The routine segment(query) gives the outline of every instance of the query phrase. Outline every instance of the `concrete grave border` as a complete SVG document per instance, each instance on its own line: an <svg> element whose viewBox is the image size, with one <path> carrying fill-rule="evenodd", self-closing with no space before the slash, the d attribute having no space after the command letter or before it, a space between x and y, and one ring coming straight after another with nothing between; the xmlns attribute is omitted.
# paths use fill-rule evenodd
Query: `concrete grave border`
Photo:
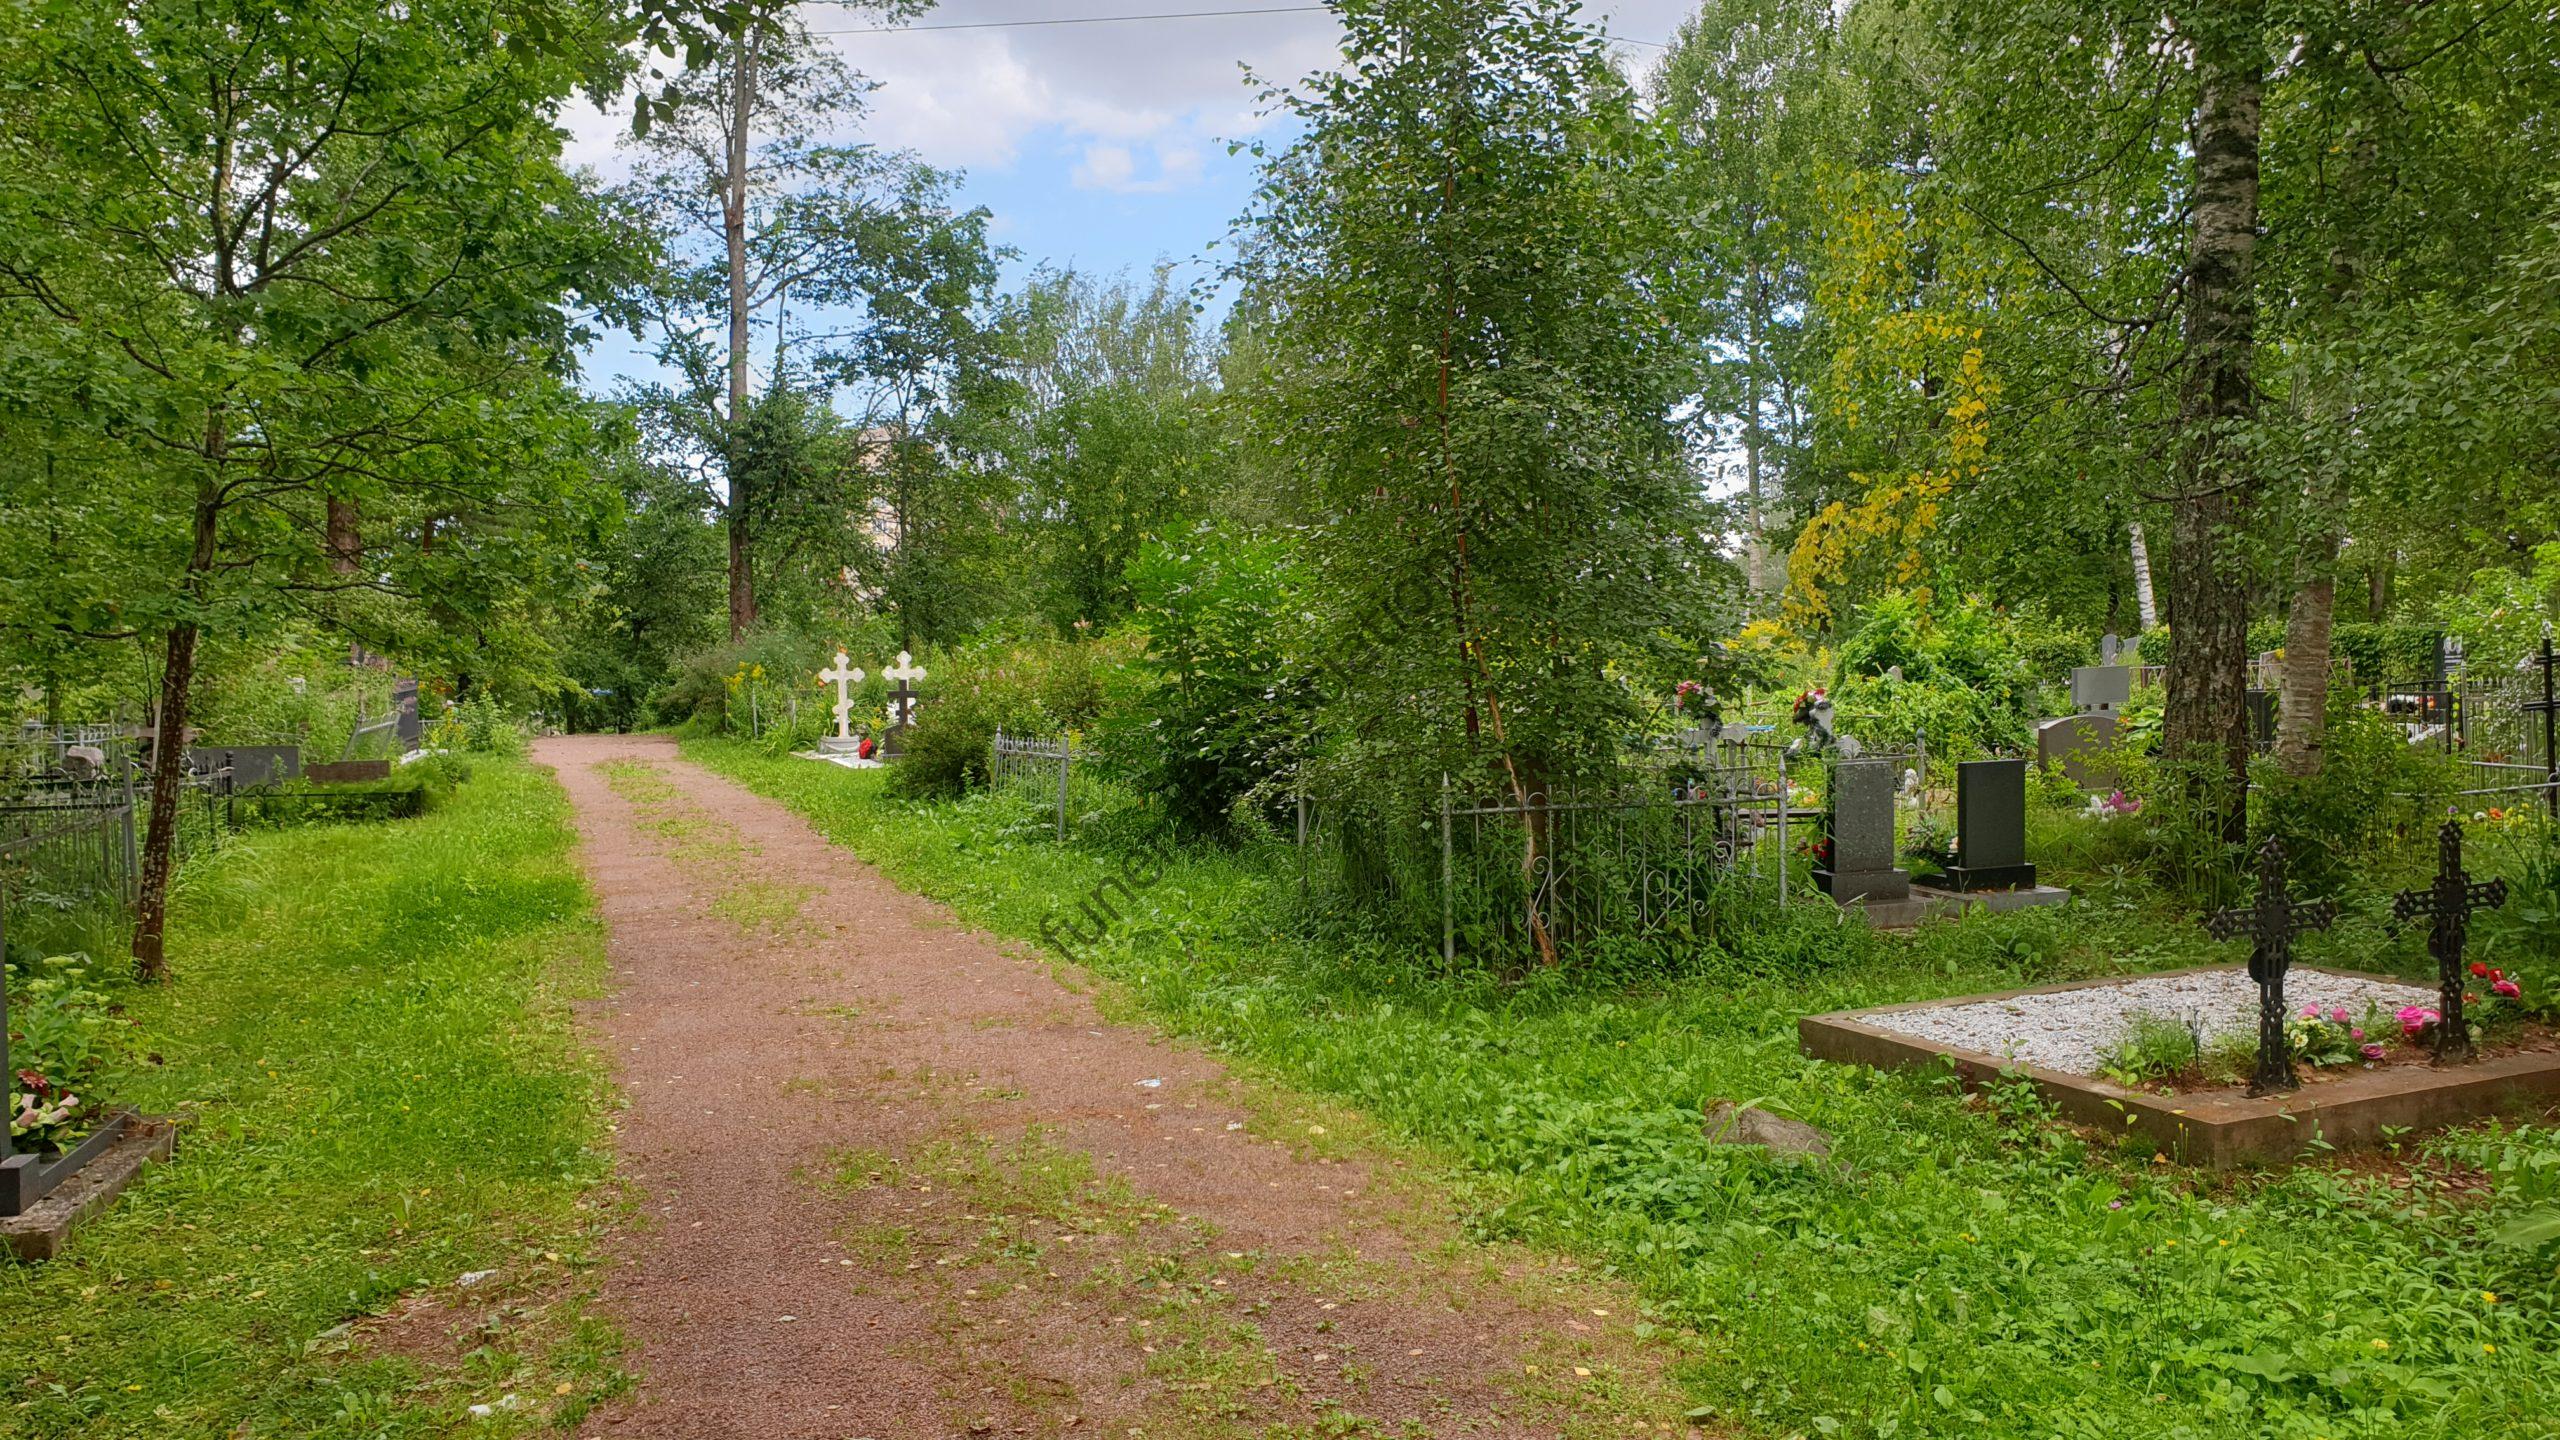
<svg viewBox="0 0 2560 1440"><path fill-rule="evenodd" d="M2168 1097L2119 1086L2107 1080L2011 1062L1989 1054L1950 1047L1869 1023L1869 1017L2014 997L2110 987L2134 979L2243 969L2223 964L1943 998L1804 1017L1798 1021L1800 1050L1813 1058L1899 1071L1951 1061L1968 1089L2007 1075L2023 1075L2066 1119L2114 1132L2139 1131L2174 1160L2218 1169L2297 1158L2320 1141L2338 1150L2374 1145L2390 1130L2440 1128L2486 1117L2521 1099L2560 1098L2560 1049L2521 1052L2446 1069L2408 1064L2312 1081L2289 1095L2252 1100L2240 1086ZM2372 975L2323 967L2293 968L2367 980Z"/></svg>

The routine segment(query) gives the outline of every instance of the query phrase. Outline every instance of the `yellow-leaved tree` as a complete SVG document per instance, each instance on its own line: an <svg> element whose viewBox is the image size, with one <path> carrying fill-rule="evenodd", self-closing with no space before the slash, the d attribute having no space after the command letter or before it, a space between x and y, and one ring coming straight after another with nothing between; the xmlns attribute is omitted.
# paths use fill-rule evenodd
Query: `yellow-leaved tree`
<svg viewBox="0 0 2560 1440"><path fill-rule="evenodd" d="M1963 217L1917 201L1907 180L1888 171L1827 166L1816 170L1824 227L1811 278L1813 322L1829 353L1816 385L1814 428L1817 467L1845 473L1849 491L1827 501L1804 523L1790 555L1781 618L1800 635L1826 634L1858 596L1892 587L1912 590L1926 602L1937 565L1932 543L1949 498L1982 474L1989 452L1989 418L2000 384L1985 364L1980 317L1989 281Z"/></svg>

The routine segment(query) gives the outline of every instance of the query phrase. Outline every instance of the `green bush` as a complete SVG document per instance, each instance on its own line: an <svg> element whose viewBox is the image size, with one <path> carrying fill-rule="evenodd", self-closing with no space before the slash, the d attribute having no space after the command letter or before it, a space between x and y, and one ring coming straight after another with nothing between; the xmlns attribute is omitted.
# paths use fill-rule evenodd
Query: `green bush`
<svg viewBox="0 0 2560 1440"><path fill-rule="evenodd" d="M2351 687L2340 686L2330 692L2322 768L2315 776L2296 779L2263 758L2253 768L2255 830L2284 842L2295 887L2312 895L2336 895L2353 883L2367 860L2438 808L2429 798L2452 788L2441 757L2427 748L2409 746L2396 724L2358 703Z"/></svg>
<svg viewBox="0 0 2560 1440"><path fill-rule="evenodd" d="M990 744L998 728L1028 734L1048 734L1076 729L1095 720L1104 708L1105 680L1125 662L1136 642L1121 636L1084 640L988 641L935 653L928 666L933 674L919 703L917 720L902 739L902 754L891 779L900 795L949 797L986 782Z"/></svg>
<svg viewBox="0 0 2560 1440"><path fill-rule="evenodd" d="M1315 692L1308 676L1290 661L1281 619L1298 611L1291 594L1300 582L1285 542L1205 525L1176 543L1148 543L1128 569L1151 667L1132 687L1136 692L1104 729L1104 741L1116 764L1133 778L1139 791L1163 796L1173 821L1192 833L1222 832L1251 791L1288 775L1314 727Z"/></svg>

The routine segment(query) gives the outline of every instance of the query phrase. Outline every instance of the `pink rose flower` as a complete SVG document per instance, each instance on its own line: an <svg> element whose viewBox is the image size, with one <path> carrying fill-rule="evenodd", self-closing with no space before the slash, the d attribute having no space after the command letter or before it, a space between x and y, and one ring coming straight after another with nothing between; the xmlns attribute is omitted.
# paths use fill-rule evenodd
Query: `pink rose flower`
<svg viewBox="0 0 2560 1440"><path fill-rule="evenodd" d="M2383 1059L2386 1053L2385 1049L2380 1043L2367 1043L2361 1047L2360 1052L2367 1061L2379 1061Z"/></svg>
<svg viewBox="0 0 2560 1440"><path fill-rule="evenodd" d="M2348 1024L2351 1018L2350 1013L2344 1006L2333 1008L2330 1018L2333 1022L2342 1025Z"/></svg>
<svg viewBox="0 0 2560 1440"><path fill-rule="evenodd" d="M2351 1028L2350 1033L2350 1039L2357 1041L2363 1041L2365 1038L2365 1032L2360 1028Z"/></svg>
<svg viewBox="0 0 2560 1440"><path fill-rule="evenodd" d="M2507 998L2521 998L2521 988L2515 981L2502 979L2492 983L2493 994Z"/></svg>

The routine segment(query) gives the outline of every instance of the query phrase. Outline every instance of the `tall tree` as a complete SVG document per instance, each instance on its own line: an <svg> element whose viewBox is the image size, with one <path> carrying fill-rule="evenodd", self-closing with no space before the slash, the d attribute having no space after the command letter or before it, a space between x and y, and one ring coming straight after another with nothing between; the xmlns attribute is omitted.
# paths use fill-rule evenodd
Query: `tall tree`
<svg viewBox="0 0 2560 1440"><path fill-rule="evenodd" d="M859 314L881 306L887 291L929 289L939 278L924 268L942 231L972 225L949 201L950 179L907 156L854 142L868 87L785 6L752 6L729 18L733 30L670 85L632 141L640 158L629 194L662 234L672 260L652 306L661 358L685 376L687 401L702 407L715 424L713 451L724 463L719 498L727 534L729 630L734 638L758 618L755 476L743 462L744 424L754 404L753 353L757 325L784 326L779 312L793 299L818 316L828 307ZM886 0L869 8L882 21L902 18L925 8L914 0Z"/></svg>
<svg viewBox="0 0 2560 1440"><path fill-rule="evenodd" d="M1709 443L1740 446L1744 471L1746 579L1756 595L1774 591L1783 576L1770 559L1770 514L1785 457L1794 448L1804 376L1799 366L1799 330L1808 299L1805 256L1812 241L1808 204L1820 149L1821 94L1834 66L1832 7L1821 0L1712 0L1682 26L1653 84L1657 106L1681 139L1681 174L1705 215L1701 237L1713 267L1714 295L1704 334L1710 359L1709 406L1725 425Z"/></svg>
<svg viewBox="0 0 2560 1440"><path fill-rule="evenodd" d="M1443 774L1505 786L1518 801L1608 766L1632 701L1609 667L1707 616L1701 540L1710 530L1674 411L1696 390L1697 242L1671 184L1661 133L1638 119L1628 89L1566 0L1358 0L1342 7L1346 62L1279 94L1302 136L1270 162L1241 239L1246 302L1270 320L1265 436L1284 458L1306 527L1342 772L1396 808L1422 802L1418 780ZM1531 829L1522 865L1535 870L1542 839ZM1553 939L1536 916L1530 929L1549 960Z"/></svg>
<svg viewBox="0 0 2560 1440"><path fill-rule="evenodd" d="M331 502L358 507L382 532L457 502L535 522L573 507L577 474L556 464L550 438L585 415L554 378L577 338L563 302L607 291L637 245L610 230L558 165L561 102L620 71L611 12L585 0L418 0L395 26L361 0L229 0L191 7L53 0L14 11L6 57L14 136L37 163L15 169L0 244L0 296L26 349L45 353L57 414L79 418L121 461L111 483L142 557L120 624L156 633L161 653L150 805L134 953L145 976L161 975L166 888L200 642L208 629L241 629L275 605L404 589L404 565L354 568ZM462 571L483 578L557 557L554 546L500 543Z"/></svg>

